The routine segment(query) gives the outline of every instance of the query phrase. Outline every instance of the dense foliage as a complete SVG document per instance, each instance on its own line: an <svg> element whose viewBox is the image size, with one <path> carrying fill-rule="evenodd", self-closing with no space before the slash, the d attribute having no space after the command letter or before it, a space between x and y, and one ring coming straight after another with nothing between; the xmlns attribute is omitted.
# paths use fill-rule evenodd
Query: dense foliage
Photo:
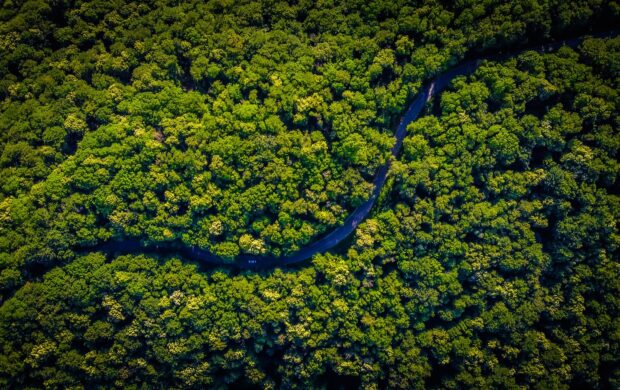
<svg viewBox="0 0 620 390"><path fill-rule="evenodd" d="M468 48L482 49L526 42L529 36L550 37L553 32L574 32L597 15L615 12L614 4L567 6L562 2L489 4L428 2L422 5L383 1L334 4L253 2L241 6L238 2L130 3L109 0L71 4L48 4L44 2L8 3L0 14L0 80L1 196L11 202L14 197L28 209L26 221L16 219L10 250L29 247L30 257L11 260L20 263L39 257L49 258L46 247L62 248L117 237L131 236L158 242L178 239L232 259L239 253L290 253L341 222L349 211L370 195L372 174L384 162L393 143L392 125L423 80L461 59ZM23 239L35 228L43 228L48 242L41 246Z"/></svg>
<svg viewBox="0 0 620 390"><path fill-rule="evenodd" d="M588 39L576 50L565 48L551 55L528 52L501 63L485 62L471 78L460 77L410 126L401 157L394 161L378 206L339 253L327 253L296 269L238 273L227 269L206 270L177 258L76 253L74 248L114 238L137 237L150 242L181 240L233 259L239 253L289 253L336 225L368 195L373 172L388 157L394 122L424 80L455 63L469 51L485 51L583 30L584 26L619 16L617 3L515 2L354 2L284 3L280 2L136 3L105 1L82 3L6 2L0 13L0 282L4 297L0 311L0 383L4 387L54 387L145 384L178 387L249 385L264 387L316 387L334 383L372 388L620 387L620 270L619 257L620 39Z"/></svg>

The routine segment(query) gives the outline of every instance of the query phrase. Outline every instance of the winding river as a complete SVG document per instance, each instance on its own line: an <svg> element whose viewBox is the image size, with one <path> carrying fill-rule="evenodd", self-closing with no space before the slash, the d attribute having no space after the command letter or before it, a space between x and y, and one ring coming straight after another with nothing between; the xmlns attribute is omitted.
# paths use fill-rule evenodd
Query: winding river
<svg viewBox="0 0 620 390"><path fill-rule="evenodd" d="M359 206L345 219L344 223L323 237L290 255L281 257L241 254L233 261L228 261L215 255L207 250L187 245L180 242L167 242L156 244L147 244L137 239L128 238L108 241L97 245L82 248L89 251L100 251L113 254L132 253L132 254L150 252L161 254L171 254L218 266L226 266L244 269L255 269L289 265L305 261L317 254L322 253L334 247L351 234L362 221L366 218L376 201L380 192L385 184L390 165L390 158L386 163L378 169L374 176L372 193L369 199ZM463 62L459 65L439 75L424 85L409 106L406 112L402 117L395 132L395 142L391 150L392 157L397 157L406 134L406 128L413 121L417 119L428 101L446 88L455 77L472 74L483 60L500 60L512 57L527 50L543 53L554 51L563 46L576 48L585 37L583 37L543 44L514 52L499 54ZM598 37L616 36L617 32L608 32L591 36Z"/></svg>

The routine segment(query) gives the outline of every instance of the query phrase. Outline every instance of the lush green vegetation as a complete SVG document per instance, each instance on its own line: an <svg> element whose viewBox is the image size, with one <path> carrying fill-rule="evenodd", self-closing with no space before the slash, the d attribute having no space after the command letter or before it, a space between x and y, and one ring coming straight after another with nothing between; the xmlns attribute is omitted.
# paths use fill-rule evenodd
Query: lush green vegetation
<svg viewBox="0 0 620 390"><path fill-rule="evenodd" d="M501 63L485 62L471 78L460 77L409 128L402 155L394 162L378 206L341 251L321 255L297 269L237 273L227 269L206 270L183 259L76 253L75 247L131 236L150 242L179 241L209 249L233 261L237 253L290 253L337 225L369 194L373 171L388 158L394 124L423 81L472 54L585 31L620 17L616 2L406 2L254 2L162 3L6 1L0 12L0 279L0 383L6 387L53 387L144 384L180 387L251 385L262 387L316 387L336 382L370 388L463 387L620 387L620 270L619 257L620 39L588 39L576 50L565 48L554 54L527 52Z"/></svg>

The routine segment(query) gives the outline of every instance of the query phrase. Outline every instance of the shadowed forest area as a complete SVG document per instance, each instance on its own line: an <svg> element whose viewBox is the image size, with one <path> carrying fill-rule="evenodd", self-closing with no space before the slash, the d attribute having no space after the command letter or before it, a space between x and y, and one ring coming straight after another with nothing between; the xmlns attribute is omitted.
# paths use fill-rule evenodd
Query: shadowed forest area
<svg viewBox="0 0 620 390"><path fill-rule="evenodd" d="M616 29L620 8L616 1L234 1L6 1L0 8L0 385L7 388L126 387L207 388L617 388L620 384L620 266L619 259L620 37L587 37ZM245 256L287 256L311 244L343 224L347 216L371 197L375 172L391 158L391 164L376 204L350 237L331 250L294 267L248 270L205 266L188 252L169 250L171 242L206 251L232 264ZM481 63L472 75L455 77L445 91L433 97L408 128L401 152L392 157L396 125L425 83L469 58L515 52L519 54ZM109 240L139 242L168 250L120 254L95 249ZM530 45L584 36L579 46L546 53L519 50Z"/></svg>

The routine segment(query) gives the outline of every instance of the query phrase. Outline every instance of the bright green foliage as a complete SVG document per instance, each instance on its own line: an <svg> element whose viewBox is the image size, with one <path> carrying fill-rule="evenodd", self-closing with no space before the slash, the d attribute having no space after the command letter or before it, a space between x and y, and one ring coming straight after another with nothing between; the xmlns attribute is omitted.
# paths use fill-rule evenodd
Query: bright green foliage
<svg viewBox="0 0 620 390"><path fill-rule="evenodd" d="M519 384L554 388L570 382L587 387L610 385L617 380L618 330L620 266L617 222L620 216L617 182L620 170L618 138L619 100L618 70L609 66L609 59L617 56L619 40L585 40L579 53L566 48L551 56L527 52L501 65L484 63L470 79L461 78L454 82L454 90L441 95L441 117L427 116L410 125L410 135L404 142L404 160L395 164L397 207L378 216L385 219L385 237L402 237L394 254L397 267L414 288L413 313L422 323L434 317L437 328L419 334L437 361L443 386L510 387ZM594 48L608 52L603 61Z"/></svg>
<svg viewBox="0 0 620 390"><path fill-rule="evenodd" d="M166 2L124 4L120 1L53 4L30 0L22 6L8 2L0 15L0 140L0 199L22 197L32 210L60 215L23 228L22 237L43 224L44 234L66 237L56 245L94 242L109 237L134 237L152 242L178 240L232 257L240 252L255 253L247 235L262 248L259 252L279 255L293 252L343 221L347 213L370 196L372 173L385 161L393 142L392 125L423 80L456 62L470 48L477 50L525 41L528 36L547 37L556 29L578 28L587 18L612 12L612 5L585 5L564 9L553 1L540 4L442 4L432 1L418 7L402 2L344 2L340 4L233 2L186 3ZM495 147L507 162L514 157L514 138L498 136ZM21 240L17 245L24 251L16 262L30 261L42 249Z"/></svg>
<svg viewBox="0 0 620 390"><path fill-rule="evenodd" d="M232 262L239 253L277 255L292 252L338 225L370 192L373 172L388 158L395 123L423 81L458 62L468 52L488 51L583 31L587 26L616 19L620 8L615 2L516 1L506 2L271 2L45 2L4 2L0 16L0 387L210 387L314 388L337 384L374 388L612 388L620 386L620 321L618 155L620 144L620 39L588 39L576 50L564 48L554 54L525 53L503 63L485 62L471 78L460 77L410 127L401 155L393 163L380 203L338 252L322 254L298 268L257 272L199 268L178 258L140 254L124 256L78 253L75 249L127 236L153 243L177 241L206 248Z"/></svg>

